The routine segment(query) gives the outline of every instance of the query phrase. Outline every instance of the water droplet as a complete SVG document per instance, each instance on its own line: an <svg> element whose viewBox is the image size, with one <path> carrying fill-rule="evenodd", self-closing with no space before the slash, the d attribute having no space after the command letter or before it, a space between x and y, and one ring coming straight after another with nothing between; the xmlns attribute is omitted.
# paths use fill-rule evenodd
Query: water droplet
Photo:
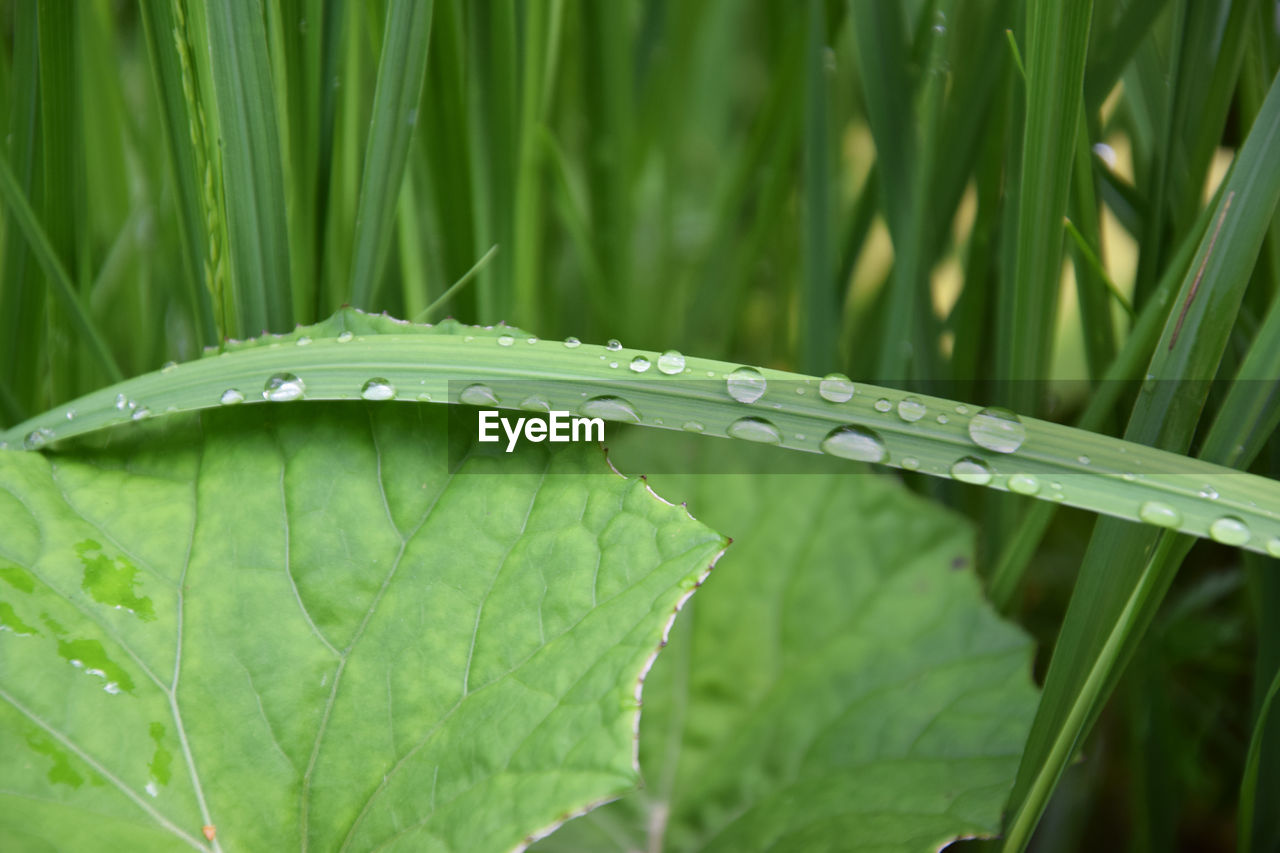
<svg viewBox="0 0 1280 853"><path fill-rule="evenodd" d="M66 410L65 414L65 418L69 421L73 420L77 413L74 407Z"/></svg>
<svg viewBox="0 0 1280 853"><path fill-rule="evenodd" d="M798 395L803 395L807 392L804 387L796 387L795 392Z"/></svg>
<svg viewBox="0 0 1280 853"><path fill-rule="evenodd" d="M131 420L138 421L149 417L151 414L150 410L144 406L136 409L131 415Z"/></svg>
<svg viewBox="0 0 1280 853"><path fill-rule="evenodd" d="M1091 464L1091 459L1086 455L1081 455L1076 458L1079 464L1087 466Z"/></svg>
<svg viewBox="0 0 1280 853"><path fill-rule="evenodd" d="M899 402L897 408L897 413L902 420L909 422L914 422L919 420L924 417L927 412L927 407L922 401L914 397L906 397Z"/></svg>
<svg viewBox="0 0 1280 853"><path fill-rule="evenodd" d="M920 466L920 461L914 457L908 456L901 459L901 468L912 471L918 470Z"/></svg>
<svg viewBox="0 0 1280 853"><path fill-rule="evenodd" d="M584 401L578 408L579 413L591 417L599 417L610 420L634 423L640 423L640 417L634 408L624 399L614 396L599 396Z"/></svg>
<svg viewBox="0 0 1280 853"><path fill-rule="evenodd" d="M133 406L128 399L122 392L115 397L114 406L117 411L123 411L127 408L132 408Z"/></svg>
<svg viewBox="0 0 1280 853"><path fill-rule="evenodd" d="M161 366L161 374L167 374L177 369L178 365L176 361L167 361Z"/></svg>
<svg viewBox="0 0 1280 853"><path fill-rule="evenodd" d="M636 356L630 363L629 367L633 372L642 373L648 370L651 365L649 359L643 356Z"/></svg>
<svg viewBox="0 0 1280 853"><path fill-rule="evenodd" d="M571 336L565 339L563 343L565 347L570 349L579 347L581 345L581 341L576 337Z"/></svg>
<svg viewBox="0 0 1280 853"><path fill-rule="evenodd" d="M47 428L39 428L29 433L25 436L23 444L26 449L33 450L43 447L46 443L54 438L54 432Z"/></svg>
<svg viewBox="0 0 1280 853"><path fill-rule="evenodd" d="M477 383L468 386L459 393L459 402L466 404L480 406L497 406L499 401L492 389L485 385Z"/></svg>
<svg viewBox="0 0 1280 853"><path fill-rule="evenodd" d="M519 405L522 410L532 411L548 412L552 409L549 401L537 395L526 397Z"/></svg>
<svg viewBox="0 0 1280 853"><path fill-rule="evenodd" d="M512 346L514 342L514 337L510 335L505 334L498 336L497 341L498 345L506 347Z"/></svg>
<svg viewBox="0 0 1280 853"><path fill-rule="evenodd" d="M1216 520L1209 527L1210 536L1215 540L1227 545L1238 546L1248 543L1251 537L1250 531L1244 522L1237 518L1227 516Z"/></svg>
<svg viewBox="0 0 1280 853"><path fill-rule="evenodd" d="M1021 473L1012 475L1009 477L1007 485L1009 491L1025 495L1034 495L1040 490L1040 481L1033 475Z"/></svg>
<svg viewBox="0 0 1280 853"><path fill-rule="evenodd" d="M373 401L382 401L393 399L396 393L394 385L385 378L372 378L364 383L361 390L361 397L366 400Z"/></svg>
<svg viewBox="0 0 1280 853"><path fill-rule="evenodd" d="M433 400L432 396L428 393L423 392L417 395L416 399L420 402L432 402Z"/></svg>
<svg viewBox="0 0 1280 853"><path fill-rule="evenodd" d="M968 427L969 437L979 446L998 453L1012 453L1019 449L1026 438L1026 427L1012 411L993 407L982 410L971 418Z"/></svg>
<svg viewBox="0 0 1280 853"><path fill-rule="evenodd" d="M343 331L336 338L337 342L342 343L350 342L353 338L353 333L350 331Z"/></svg>
<svg viewBox="0 0 1280 853"><path fill-rule="evenodd" d="M846 402L851 399L855 392L854 383L846 376L839 373L830 373L819 381L819 395L824 399L830 402L841 403Z"/></svg>
<svg viewBox="0 0 1280 853"><path fill-rule="evenodd" d="M526 343L532 345L537 344L539 340L536 336L531 336L526 339Z"/></svg>
<svg viewBox="0 0 1280 853"><path fill-rule="evenodd" d="M824 452L837 457L867 462L883 462L887 456L887 450L882 439L872 430L850 425L838 427L831 431L821 443L821 448Z"/></svg>
<svg viewBox="0 0 1280 853"><path fill-rule="evenodd" d="M1168 528L1177 528L1182 522L1181 515L1176 508L1166 503L1158 501L1146 501L1139 508L1139 518L1147 523Z"/></svg>
<svg viewBox="0 0 1280 853"><path fill-rule="evenodd" d="M976 457L964 457L954 462L949 471L953 478L961 482L977 485L986 485L991 482L993 475L991 467L983 460Z"/></svg>
<svg viewBox="0 0 1280 853"><path fill-rule="evenodd" d="M949 417L945 414L939 414L935 419L937 423L944 425L949 423Z"/></svg>
<svg viewBox="0 0 1280 853"><path fill-rule="evenodd" d="M734 399L740 402L749 404L757 401L765 392L767 385L766 379L756 369L749 367L739 367L729 374L726 381L728 393Z"/></svg>
<svg viewBox="0 0 1280 853"><path fill-rule="evenodd" d="M1280 538L1272 537L1274 538L1269 539L1266 545L1266 549L1269 555L1276 557L1280 557Z"/></svg>
<svg viewBox="0 0 1280 853"><path fill-rule="evenodd" d="M1132 482L1136 481L1137 477L1136 473L1130 472L1125 472L1121 475L1122 479L1128 482Z"/></svg>
<svg viewBox="0 0 1280 853"><path fill-rule="evenodd" d="M886 413L892 409L892 403L886 398L880 398L872 405L877 412Z"/></svg>
<svg viewBox="0 0 1280 853"><path fill-rule="evenodd" d="M608 361L608 366L613 369L617 369L619 365L617 361L610 361L609 363Z"/></svg>
<svg viewBox="0 0 1280 853"><path fill-rule="evenodd" d="M296 345L300 347L310 345L312 342L312 338L305 336L300 336L296 341Z"/></svg>
<svg viewBox="0 0 1280 853"><path fill-rule="evenodd" d="M1205 484L1198 493L1200 497L1210 500L1217 500L1220 496L1217 490L1212 485Z"/></svg>
<svg viewBox="0 0 1280 853"><path fill-rule="evenodd" d="M660 355L657 362L658 370L664 374L669 375L675 375L681 373L685 368L686 361L682 353L676 350L668 350Z"/></svg>
<svg viewBox="0 0 1280 853"><path fill-rule="evenodd" d="M610 351L619 351L622 349L622 345L620 341L616 339L609 339L606 344L606 349Z"/></svg>
<svg viewBox="0 0 1280 853"><path fill-rule="evenodd" d="M263 396L266 400L278 402L297 400L302 397L305 387L303 381L292 373L282 372L273 375L268 379L264 386Z"/></svg>
<svg viewBox="0 0 1280 853"><path fill-rule="evenodd" d="M687 421L682 425L682 429L686 431L698 433L704 432L705 428L701 423L694 421Z"/></svg>
<svg viewBox="0 0 1280 853"><path fill-rule="evenodd" d="M960 404L955 406L955 412L961 415L965 415L969 413L969 409L965 404Z"/></svg>
<svg viewBox="0 0 1280 853"><path fill-rule="evenodd" d="M727 430L727 434L732 437L759 443L776 444L781 443L781 434L774 425L763 419L744 417L731 424Z"/></svg>

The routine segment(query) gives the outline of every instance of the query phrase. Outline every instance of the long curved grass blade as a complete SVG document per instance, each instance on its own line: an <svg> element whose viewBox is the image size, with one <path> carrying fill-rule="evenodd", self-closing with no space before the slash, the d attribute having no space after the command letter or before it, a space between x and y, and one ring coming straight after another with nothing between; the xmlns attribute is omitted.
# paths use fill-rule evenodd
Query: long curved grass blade
<svg viewBox="0 0 1280 853"><path fill-rule="evenodd" d="M358 206L349 299L355 306L370 307L394 232L392 223L414 130L425 76L433 3L414 0L399 0L390 4L386 14L386 22Z"/></svg>
<svg viewBox="0 0 1280 853"><path fill-rule="evenodd" d="M224 355L196 360L85 395L66 410L50 411L0 435L5 444L35 449L55 440L159 413L213 408L221 404L279 399L278 385L293 376L295 396L324 400L358 399L371 379L392 388L396 399L456 403L475 398L462 391L474 383L485 387L496 408L518 409L533 397L555 410L604 411L604 416L644 425L763 440L789 449L869 461L1078 507L1132 521L1149 519L1168 529L1221 540L1263 553L1280 552L1280 483L1094 433L934 397L867 385L678 355L540 340L510 328L484 329L447 322L435 327L414 326L347 310L323 324L287 335L231 346ZM1250 533L1241 539L1222 518L1237 519ZM1216 498L1201 494L1205 482L1215 483Z"/></svg>

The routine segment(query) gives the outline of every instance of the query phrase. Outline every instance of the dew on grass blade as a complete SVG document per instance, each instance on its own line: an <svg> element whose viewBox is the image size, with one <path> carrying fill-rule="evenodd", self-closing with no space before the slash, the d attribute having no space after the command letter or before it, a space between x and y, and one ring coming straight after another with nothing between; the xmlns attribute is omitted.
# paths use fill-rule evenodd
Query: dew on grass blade
<svg viewBox="0 0 1280 853"><path fill-rule="evenodd" d="M968 433L974 443L988 450L1000 453L1013 453L1021 447L1026 438L1026 427L1013 412L995 407L988 407L972 417L968 425Z"/></svg>
<svg viewBox="0 0 1280 853"><path fill-rule="evenodd" d="M576 348L581 345L581 341L576 337L570 336L564 340L563 345L567 348Z"/></svg>
<svg viewBox="0 0 1280 853"><path fill-rule="evenodd" d="M151 414L150 410L144 406L136 409L131 415L131 420L136 421L142 420L150 416Z"/></svg>
<svg viewBox="0 0 1280 853"><path fill-rule="evenodd" d="M1182 522L1182 517L1176 508L1164 502L1152 500L1144 502L1139 509L1139 518L1146 523L1167 528L1177 528Z"/></svg>
<svg viewBox="0 0 1280 853"><path fill-rule="evenodd" d="M838 373L830 373L819 381L819 395L828 402L841 403L846 402L851 399L855 391L853 382L845 375Z"/></svg>
<svg viewBox="0 0 1280 853"><path fill-rule="evenodd" d="M26 449L31 450L39 449L54 438L54 432L47 428L39 428L29 433L25 436L23 444Z"/></svg>
<svg viewBox="0 0 1280 853"><path fill-rule="evenodd" d="M639 423L641 418L629 402L619 397L613 396L598 396L585 401L577 408L580 414L591 417L598 417L609 420L633 423Z"/></svg>
<svg viewBox="0 0 1280 853"><path fill-rule="evenodd" d="M879 398L873 405L876 411L883 413L888 413L892 408L892 403L886 398Z"/></svg>
<svg viewBox="0 0 1280 853"><path fill-rule="evenodd" d="M734 422L727 429L727 434L732 437L749 441L768 444L779 444L781 440L781 435L778 429L771 423L765 420L757 418L745 417Z"/></svg>
<svg viewBox="0 0 1280 853"><path fill-rule="evenodd" d="M903 399L898 403L897 410L898 415L903 421L910 422L916 422L923 418L927 412L927 407L922 401L915 397L908 397Z"/></svg>
<svg viewBox="0 0 1280 853"><path fill-rule="evenodd" d="M991 467L984 461L976 457L963 457L951 465L950 472L952 477L960 482L977 485L986 485L991 482L993 475Z"/></svg>
<svg viewBox="0 0 1280 853"><path fill-rule="evenodd" d="M872 430L850 425L835 427L819 445L825 453L842 458L866 462L883 462L887 456L887 449L883 440Z"/></svg>
<svg viewBox="0 0 1280 853"><path fill-rule="evenodd" d="M1008 490L1018 494L1029 495L1033 495L1038 493L1040 489L1040 481L1033 475L1022 473L1009 476L1007 485Z"/></svg>
<svg viewBox="0 0 1280 853"><path fill-rule="evenodd" d="M754 403L766 392L767 382L763 375L753 368L749 367L739 367L730 373L726 380L727 391L732 398L742 403Z"/></svg>
<svg viewBox="0 0 1280 853"><path fill-rule="evenodd" d="M519 407L523 410L531 411L548 412L552 409L549 401L537 395L533 395L526 398L520 402Z"/></svg>
<svg viewBox="0 0 1280 853"><path fill-rule="evenodd" d="M1209 530L1210 535L1214 540L1227 545L1240 546L1248 543L1251 537L1250 531L1244 522L1234 517L1227 516L1218 519L1211 523Z"/></svg>
<svg viewBox="0 0 1280 853"><path fill-rule="evenodd" d="M682 426L683 430L691 432L700 433L704 431L705 429L704 425L696 421L686 421Z"/></svg>
<svg viewBox="0 0 1280 853"><path fill-rule="evenodd" d="M338 335L336 339L338 343L345 343L351 341L353 338L353 333L350 331L343 331Z"/></svg>
<svg viewBox="0 0 1280 853"><path fill-rule="evenodd" d="M660 355L657 362L658 370L664 374L669 375L675 375L681 373L685 368L686 362L683 354L675 350L668 350Z"/></svg>
<svg viewBox="0 0 1280 853"><path fill-rule="evenodd" d="M622 345L620 341L616 339L609 339L606 344L606 349L614 352L622 350Z"/></svg>
<svg viewBox="0 0 1280 853"><path fill-rule="evenodd" d="M500 346L509 347L513 345L514 341L514 337L508 334L498 335L497 342Z"/></svg>
<svg viewBox="0 0 1280 853"><path fill-rule="evenodd" d="M372 378L364 383L361 390L361 398L370 401L382 401L393 399L396 393L394 385L388 380L384 378Z"/></svg>
<svg viewBox="0 0 1280 853"><path fill-rule="evenodd" d="M637 373L642 373L648 370L652 363L644 356L637 356L631 360L629 366L630 370Z"/></svg>
<svg viewBox="0 0 1280 853"><path fill-rule="evenodd" d="M245 398L242 392L234 388L229 388L220 395L219 401L221 405L235 405L243 402Z"/></svg>
<svg viewBox="0 0 1280 853"><path fill-rule="evenodd" d="M485 385L477 383L463 388L459 394L459 402L466 404L480 406L495 406L500 403L492 389Z"/></svg>
<svg viewBox="0 0 1280 853"><path fill-rule="evenodd" d="M302 397L305 389L303 381L294 374L286 372L280 372L269 377L264 386L263 397L267 400L277 402L292 401Z"/></svg>

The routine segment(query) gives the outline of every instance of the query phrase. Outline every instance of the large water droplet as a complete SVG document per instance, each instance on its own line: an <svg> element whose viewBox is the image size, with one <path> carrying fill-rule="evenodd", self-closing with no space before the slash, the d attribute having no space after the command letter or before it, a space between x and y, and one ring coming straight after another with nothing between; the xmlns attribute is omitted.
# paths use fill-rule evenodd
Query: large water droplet
<svg viewBox="0 0 1280 853"><path fill-rule="evenodd" d="M969 437L981 447L998 453L1012 453L1019 449L1026 438L1026 427L1013 412L994 407L984 409L972 417L968 426Z"/></svg>
<svg viewBox="0 0 1280 853"><path fill-rule="evenodd" d="M631 360L629 366L630 370L638 373L642 373L648 370L651 365L649 359L643 356L637 356Z"/></svg>
<svg viewBox="0 0 1280 853"><path fill-rule="evenodd" d="M819 381L819 395L824 399L830 402L841 403L846 402L851 399L855 391L854 383L845 375L838 373L830 373Z"/></svg>
<svg viewBox="0 0 1280 853"><path fill-rule="evenodd" d="M1210 536L1215 540L1224 544L1235 546L1240 546L1248 543L1251 537L1250 531L1244 522L1237 518L1227 516L1216 520L1209 527Z"/></svg>
<svg viewBox="0 0 1280 853"><path fill-rule="evenodd" d="M1152 500L1144 502L1139 509L1139 518L1147 523L1168 528L1177 528L1182 522L1182 517L1176 508L1166 503Z"/></svg>
<svg viewBox="0 0 1280 853"><path fill-rule="evenodd" d="M39 428L29 433L25 436L23 444L26 449L31 450L39 449L54 438L54 432L47 428Z"/></svg>
<svg viewBox="0 0 1280 853"><path fill-rule="evenodd" d="M883 462L887 456L887 449L882 439L872 430L850 425L838 427L831 431L821 443L821 448L824 452L837 457L867 462Z"/></svg>
<svg viewBox="0 0 1280 853"><path fill-rule="evenodd" d="M609 339L606 344L606 349L610 351L619 351L622 349L622 345L620 341L616 339Z"/></svg>
<svg viewBox="0 0 1280 853"><path fill-rule="evenodd" d="M465 387L459 394L459 402L466 404L480 406L497 406L499 401L492 389L485 385L477 383Z"/></svg>
<svg viewBox="0 0 1280 853"><path fill-rule="evenodd" d="M964 457L954 462L949 471L953 478L964 483L979 485L986 485L991 482L993 475L991 467L983 460L976 457Z"/></svg>
<svg viewBox="0 0 1280 853"><path fill-rule="evenodd" d="M1268 540L1266 545L1266 549L1269 555L1275 557L1280 557L1280 538L1273 537Z"/></svg>
<svg viewBox="0 0 1280 853"><path fill-rule="evenodd" d="M396 391L394 385L388 380L384 378L373 378L364 383L361 390L361 397L366 400L373 401L382 401L394 399Z"/></svg>
<svg viewBox="0 0 1280 853"><path fill-rule="evenodd" d="M599 417L609 420L636 423L640 423L640 417L634 408L624 399L614 396L599 396L584 401L578 408L579 413L591 417Z"/></svg>
<svg viewBox="0 0 1280 853"><path fill-rule="evenodd" d="M771 423L763 419L744 417L731 424L727 429L727 434L732 437L759 443L776 444L781 443L781 435L778 429Z"/></svg>
<svg viewBox="0 0 1280 853"><path fill-rule="evenodd" d="M564 340L563 345L567 348L576 348L581 345L581 341L576 337L570 336Z"/></svg>
<svg viewBox="0 0 1280 853"><path fill-rule="evenodd" d="M754 403L764 394L767 386L766 378L752 367L739 367L728 375L726 382L728 392L733 399L743 403Z"/></svg>
<svg viewBox="0 0 1280 853"><path fill-rule="evenodd" d="M907 397L898 402L897 413L901 419L908 422L914 422L923 418L927 412L927 407L922 401L915 397Z"/></svg>
<svg viewBox="0 0 1280 853"><path fill-rule="evenodd" d="M498 336L497 343L501 346L509 347L513 345L514 341L514 337L507 334Z"/></svg>
<svg viewBox="0 0 1280 853"><path fill-rule="evenodd" d="M669 375L675 375L681 373L685 368L686 362L683 354L675 350L668 350L660 355L657 362L658 370L664 374Z"/></svg>
<svg viewBox="0 0 1280 853"><path fill-rule="evenodd" d="M1035 495L1040 489L1041 485L1039 480L1034 475L1022 473L1010 475L1007 485L1008 490L1018 494L1029 495Z"/></svg>
<svg viewBox="0 0 1280 853"><path fill-rule="evenodd" d="M273 375L267 380L264 386L263 396L266 400L278 402L297 400L302 397L305 389L304 382L292 373L282 372Z"/></svg>

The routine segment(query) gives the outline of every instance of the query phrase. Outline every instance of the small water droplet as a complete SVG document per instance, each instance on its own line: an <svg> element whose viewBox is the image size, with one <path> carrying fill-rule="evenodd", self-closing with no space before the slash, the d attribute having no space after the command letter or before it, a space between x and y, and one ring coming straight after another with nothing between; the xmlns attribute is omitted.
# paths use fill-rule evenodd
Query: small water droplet
<svg viewBox="0 0 1280 853"><path fill-rule="evenodd" d="M1077 457L1077 461L1079 464L1087 466L1091 464L1091 459L1086 455L1081 455Z"/></svg>
<svg viewBox="0 0 1280 853"><path fill-rule="evenodd" d="M1008 490L1018 494L1031 495L1038 493L1040 486L1040 481L1033 475L1022 473L1010 476L1007 484Z"/></svg>
<svg viewBox="0 0 1280 853"><path fill-rule="evenodd" d="M886 413L892 409L892 403L886 398L880 398L872 405L877 412Z"/></svg>
<svg viewBox="0 0 1280 853"><path fill-rule="evenodd" d="M610 351L619 351L622 349L622 345L620 341L616 339L609 339L606 344L606 349Z"/></svg>
<svg viewBox="0 0 1280 853"><path fill-rule="evenodd" d="M497 341L498 345L506 347L512 346L514 342L514 337L510 335L505 334L498 336Z"/></svg>
<svg viewBox="0 0 1280 853"><path fill-rule="evenodd" d="M664 374L669 375L675 375L681 373L685 368L686 363L684 355L676 350L668 350L660 355L657 362L658 370Z"/></svg>
<svg viewBox="0 0 1280 853"><path fill-rule="evenodd" d="M972 417L968 425L968 433L974 443L986 449L1000 453L1012 453L1019 449L1026 438L1026 427L1013 412L1001 408L991 407L982 410Z"/></svg>
<svg viewBox="0 0 1280 853"><path fill-rule="evenodd" d="M637 356L631 360L629 366L630 370L638 373L642 373L648 370L651 365L649 359L643 356Z"/></svg>
<svg viewBox="0 0 1280 853"><path fill-rule="evenodd" d="M578 408L579 413L591 417L599 417L610 420L634 423L640 423L640 417L634 408L624 399L614 396L599 396L584 401Z"/></svg>
<svg viewBox="0 0 1280 853"><path fill-rule="evenodd" d="M132 405L126 396L122 393L116 395L114 403L115 410L123 411L127 408L131 408Z"/></svg>
<svg viewBox="0 0 1280 853"><path fill-rule="evenodd" d="M1280 557L1280 538L1272 537L1267 541L1266 548L1268 554L1274 557Z"/></svg>
<svg viewBox="0 0 1280 853"><path fill-rule="evenodd" d="M383 401L393 399L396 392L393 384L385 378L372 378L364 383L361 390L361 397L366 400L373 401Z"/></svg>
<svg viewBox="0 0 1280 853"><path fill-rule="evenodd" d="M526 339L526 343L532 345L537 344L539 340L536 336L531 336Z"/></svg>
<svg viewBox="0 0 1280 853"><path fill-rule="evenodd" d="M25 436L23 444L26 449L31 450L39 449L54 438L54 432L47 428L40 428L30 432Z"/></svg>
<svg viewBox="0 0 1280 853"><path fill-rule="evenodd" d="M901 468L911 471L919 470L920 465L920 461L914 457L908 456L901 459Z"/></svg>
<svg viewBox="0 0 1280 853"><path fill-rule="evenodd" d="M819 395L828 402L841 403L846 402L851 399L855 392L855 387L852 381L842 373L830 373L819 381Z"/></svg>
<svg viewBox="0 0 1280 853"><path fill-rule="evenodd" d="M296 341L296 345L300 347L310 345L313 339L305 335L300 337Z"/></svg>
<svg viewBox="0 0 1280 853"><path fill-rule="evenodd" d="M417 395L416 399L420 402L432 402L433 400L432 396L428 393L423 392Z"/></svg>
<svg viewBox="0 0 1280 853"><path fill-rule="evenodd" d="M803 395L807 392L804 387L796 387L795 392L798 395Z"/></svg>
<svg viewBox="0 0 1280 853"><path fill-rule="evenodd" d="M1237 518L1228 516L1215 520L1209 527L1210 536L1215 540L1227 545L1238 546L1248 543L1251 537L1250 531L1244 522Z"/></svg>
<svg viewBox="0 0 1280 853"><path fill-rule="evenodd" d="M549 401L537 395L526 397L520 404L520 408L527 411L533 411L548 412L552 409Z"/></svg>
<svg viewBox="0 0 1280 853"><path fill-rule="evenodd" d="M775 426L766 420L748 417L744 417L731 424L727 430L727 434L732 437L758 443L777 444L781 443L781 434Z"/></svg>
<svg viewBox="0 0 1280 853"><path fill-rule="evenodd" d="M824 452L837 457L867 462L883 462L887 456L887 449L883 441L874 431L851 425L837 427L831 431L821 443L821 448Z"/></svg>
<svg viewBox="0 0 1280 853"><path fill-rule="evenodd" d="M142 420L150 416L151 414L150 410L144 406L136 409L131 415L131 420L136 421Z"/></svg>
<svg viewBox="0 0 1280 853"><path fill-rule="evenodd" d="M1168 528L1177 528L1182 522L1181 515L1176 508L1166 503L1152 500L1144 502L1139 509L1139 518L1146 523Z"/></svg>
<svg viewBox="0 0 1280 853"><path fill-rule="evenodd" d="M477 383L468 386L459 393L459 402L466 404L480 406L497 406L499 401L492 389L485 385Z"/></svg>
<svg viewBox="0 0 1280 853"><path fill-rule="evenodd" d="M297 400L302 397L305 389L304 382L292 373L282 372L270 376L264 386L263 396L266 400L278 402Z"/></svg>
<svg viewBox="0 0 1280 853"><path fill-rule="evenodd" d="M223 392L219 399L220 405L233 405L241 403L245 400L244 395L238 390L234 388L230 388Z"/></svg>
<svg viewBox="0 0 1280 853"><path fill-rule="evenodd" d="M683 430L691 432L700 433L704 431L705 427L701 423L694 421L686 421L682 426Z"/></svg>
<svg viewBox="0 0 1280 853"><path fill-rule="evenodd" d="M957 414L964 415L968 414L970 410L967 406L963 404L955 405L955 411Z"/></svg>
<svg viewBox="0 0 1280 853"><path fill-rule="evenodd" d="M922 401L915 397L906 397L899 402L897 408L898 417L907 422L913 422L918 421L924 417L927 412L927 407Z"/></svg>
<svg viewBox="0 0 1280 853"><path fill-rule="evenodd" d="M937 423L944 425L949 423L949 417L945 414L939 414L935 419Z"/></svg>
<svg viewBox="0 0 1280 853"><path fill-rule="evenodd" d="M1220 496L1217 490L1212 485L1205 484L1198 493L1200 497L1210 500L1217 500Z"/></svg>
<svg viewBox="0 0 1280 853"><path fill-rule="evenodd" d="M564 340L563 345L567 348L576 348L581 345L581 341L576 337L570 336Z"/></svg>
<svg viewBox="0 0 1280 853"><path fill-rule="evenodd" d="M977 485L986 485L991 482L993 475L991 467L984 461L976 457L963 457L951 465L950 472L953 478L961 482Z"/></svg>
<svg viewBox="0 0 1280 853"><path fill-rule="evenodd" d="M77 413L75 409L71 408L66 410L65 415L66 420L70 421L74 419Z"/></svg>
<svg viewBox="0 0 1280 853"><path fill-rule="evenodd" d="M1130 472L1124 472L1121 476L1124 481L1128 482L1132 482L1136 481L1137 477L1136 473Z"/></svg>
<svg viewBox="0 0 1280 853"><path fill-rule="evenodd" d="M756 402L765 393L767 386L766 378L752 367L739 367L729 374L726 380L727 389L730 396L739 402L750 404Z"/></svg>
<svg viewBox="0 0 1280 853"><path fill-rule="evenodd" d="M342 343L350 342L353 338L353 333L350 331L343 331L336 338L337 342Z"/></svg>
<svg viewBox="0 0 1280 853"><path fill-rule="evenodd" d="M167 361L161 366L161 374L167 374L177 369L178 365L177 361Z"/></svg>

